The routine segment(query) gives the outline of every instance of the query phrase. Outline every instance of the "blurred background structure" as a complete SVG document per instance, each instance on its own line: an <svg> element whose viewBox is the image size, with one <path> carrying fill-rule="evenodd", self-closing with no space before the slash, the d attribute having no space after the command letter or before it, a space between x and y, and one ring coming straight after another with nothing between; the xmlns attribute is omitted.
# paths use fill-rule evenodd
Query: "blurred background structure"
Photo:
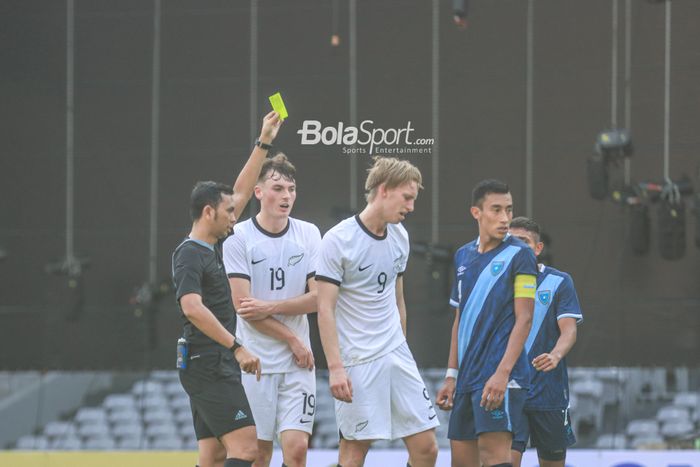
<svg viewBox="0 0 700 467"><path fill-rule="evenodd" d="M615 421L606 421L600 403L589 409L590 443L611 429L610 446L629 446L642 434L663 442L674 429L697 434L700 339L700 229L698 169L700 165L700 2L693 0L642 1L618 0L533 0L469 1L468 20L456 25L451 2L434 0L323 0L7 1L0 6L1 118L0 289L0 367L7 394L16 395L16 377L47 384L38 371L92 371L91 404L110 428L85 435L78 402L65 402L65 411L45 420L37 416L30 430L54 443L48 423L59 419L81 444L114 433L109 403L146 403L141 389L160 387L167 405L180 396L171 385L174 351L181 324L170 286L170 254L189 230L188 192L197 180L208 179L231 183L247 158L270 96L280 90L291 113L275 144L297 165L299 194L293 215L316 223L323 232L363 204L363 183L369 155L344 155L338 145L302 145L298 131L306 120L318 120L328 127L371 120L380 128L403 128L410 121L417 137L435 138L432 153L407 157L422 170L425 188L405 224L414 245L405 280L409 316L408 340L419 365L427 369L445 367L453 312L448 305L451 252L477 235L468 211L471 187L482 178L499 178L511 184L516 214L533 216L547 231L549 261L573 276L586 317L569 364L583 369L580 405L600 397L598 384L614 386ZM641 416L655 421L631 427L625 424ZM685 406L687 415L661 408ZM668 419L685 425L666 428Z"/></svg>

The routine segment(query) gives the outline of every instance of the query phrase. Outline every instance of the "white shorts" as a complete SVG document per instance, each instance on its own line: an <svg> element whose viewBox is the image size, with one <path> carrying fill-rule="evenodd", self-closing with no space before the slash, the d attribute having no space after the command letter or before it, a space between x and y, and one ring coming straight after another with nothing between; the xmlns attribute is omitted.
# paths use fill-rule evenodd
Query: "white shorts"
<svg viewBox="0 0 700 467"><path fill-rule="evenodd" d="M242 382L252 411L257 433L257 438L261 440L272 441L284 431L289 430L298 430L311 434L313 426L316 407L316 388L315 371L300 370L288 373L281 373L263 374L258 382L254 374L242 373Z"/></svg>
<svg viewBox="0 0 700 467"><path fill-rule="evenodd" d="M335 400L336 420L343 438L351 440L400 439L439 426L435 410L407 343L404 342L400 347L386 355L369 362L345 368L352 384L353 402L347 403Z"/></svg>

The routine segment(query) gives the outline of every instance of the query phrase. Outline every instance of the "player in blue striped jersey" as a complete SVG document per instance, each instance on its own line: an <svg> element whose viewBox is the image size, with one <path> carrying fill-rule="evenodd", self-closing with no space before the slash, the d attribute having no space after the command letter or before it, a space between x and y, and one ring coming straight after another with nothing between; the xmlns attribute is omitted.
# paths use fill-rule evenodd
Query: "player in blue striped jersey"
<svg viewBox="0 0 700 467"><path fill-rule="evenodd" d="M450 304L456 308L445 383L437 395L438 405L445 410L452 409L448 433L451 443L452 465L471 467L511 467L511 446L516 416L522 412L530 377L530 370L523 349L531 324L537 270L534 252L522 241L508 234L508 227L512 217L512 198L507 185L495 180L484 180L473 189L471 213L478 223L479 237L458 250L455 256L455 280Z"/></svg>
<svg viewBox="0 0 700 467"><path fill-rule="evenodd" d="M540 467L564 467L567 448L576 442L568 412L569 398L568 377L565 357L576 341L577 326L582 320L581 308L571 277L566 273L540 264L537 280L537 289L532 328L524 346L528 359L536 370L533 374L525 406L526 423L517 426L513 442L513 465L518 467L529 437L533 438L532 445L537 448ZM519 217L512 220L510 227L511 235L520 239L529 245L538 256L545 246L540 240L540 226L529 218Z"/></svg>

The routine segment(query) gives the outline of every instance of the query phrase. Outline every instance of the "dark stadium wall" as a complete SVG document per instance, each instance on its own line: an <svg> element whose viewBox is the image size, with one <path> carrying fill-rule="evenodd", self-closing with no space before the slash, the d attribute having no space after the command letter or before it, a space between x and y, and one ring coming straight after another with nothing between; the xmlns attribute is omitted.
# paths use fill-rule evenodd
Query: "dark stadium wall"
<svg viewBox="0 0 700 467"><path fill-rule="evenodd" d="M0 343L0 368L104 368L171 367L180 322L172 296L166 296L153 313L139 311L128 301L148 271L151 69L153 6L149 1L76 1L75 130L76 176L76 251L92 260L85 274L82 313L71 314L65 278L46 275L44 265L63 257L65 241L65 3L45 0L4 3L0 20L5 45L0 51L3 136L0 141L3 163L0 244L9 254L0 264L0 315L6 331ZM584 161L592 152L596 134L610 125L610 1L539 0L535 3L534 102L534 216L552 238L553 265L573 274L586 317L569 363L576 365L696 365L700 344L700 252L692 244L693 225L689 222L685 257L672 263L661 259L656 244L656 213L652 210L652 251L645 257L635 257L630 248L625 208L589 198ZM416 135L437 138L440 151L439 187L431 185L431 155L409 156L423 171L425 188L406 224L413 241L430 241L431 196L439 192L440 243L456 248L475 237L477 229L467 210L471 188L479 179L497 177L511 184L517 216L525 210L525 55L526 1L473 2L469 29L462 31L453 26L448 2L440 2L440 133L431 135L432 3L422 0L358 2L358 120L373 120L379 128L402 127L410 120ZM250 2L206 1L163 1L161 73L158 272L167 281L171 254L189 228L187 205L191 185L203 178L231 183L251 149L250 107ZM340 47L331 47L331 1L259 1L259 121L268 108L267 96L281 90L290 113L276 144L297 165L299 194L293 215L313 221L325 232L350 208L349 157L334 146L301 146L297 131L305 120L349 123L348 6L340 2ZM663 146L664 8L650 2L633 2L632 106L633 180L661 180ZM695 23L700 7L696 0L674 0L671 99L671 176L693 175L699 165L700 80L700 31ZM453 311L447 306L450 267L413 254L405 279L409 319L408 339L420 366L445 366ZM356 155L359 161L358 194L370 158Z"/></svg>

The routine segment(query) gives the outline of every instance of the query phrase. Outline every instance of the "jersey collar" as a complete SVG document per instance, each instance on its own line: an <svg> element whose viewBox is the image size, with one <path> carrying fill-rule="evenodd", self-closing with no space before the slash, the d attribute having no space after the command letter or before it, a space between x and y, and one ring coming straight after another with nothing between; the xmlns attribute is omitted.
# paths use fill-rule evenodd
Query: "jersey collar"
<svg viewBox="0 0 700 467"><path fill-rule="evenodd" d="M290 226L290 222L289 217L287 223L283 230L277 233L273 233L266 230L259 224L255 216L251 217L252 222L257 229L262 233L267 236L274 238L282 237L286 234Z"/></svg>
<svg viewBox="0 0 700 467"><path fill-rule="evenodd" d="M360 215L354 215L355 219L358 224L364 232L372 238L376 240L383 240L387 238L388 232L388 225L387 225L384 233L381 237L373 233L364 225L359 216Z"/></svg>
<svg viewBox="0 0 700 467"><path fill-rule="evenodd" d="M205 247L212 251L214 251L214 245L213 245L201 240L190 238L192 237L187 237L186 241L190 241Z"/></svg>
<svg viewBox="0 0 700 467"><path fill-rule="evenodd" d="M510 232L508 232L502 241L503 242L504 242L511 236ZM478 247L480 243L480 237L477 237L475 244L476 247Z"/></svg>

